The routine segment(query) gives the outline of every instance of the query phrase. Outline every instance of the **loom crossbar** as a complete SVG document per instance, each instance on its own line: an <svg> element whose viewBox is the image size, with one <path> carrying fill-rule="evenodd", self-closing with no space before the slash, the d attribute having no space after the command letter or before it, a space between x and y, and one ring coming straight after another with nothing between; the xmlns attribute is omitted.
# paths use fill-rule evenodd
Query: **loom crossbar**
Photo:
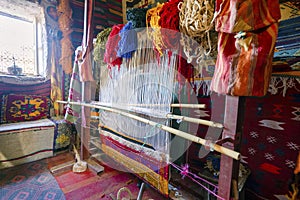
<svg viewBox="0 0 300 200"><path fill-rule="evenodd" d="M176 108L186 108L201 109L205 109L206 107L206 105L204 104L119 104L118 102L118 105L123 106L128 106L145 107L167 107L165 106ZM112 106L112 104L111 103L99 102L95 102L95 104L105 106Z"/></svg>
<svg viewBox="0 0 300 200"><path fill-rule="evenodd" d="M209 141L204 139L197 136L195 136L186 132L175 129L162 124L157 123L149 120L129 113L119 110L103 106L88 103L78 102L73 102L63 101L57 100L56 102L58 103L75 105L88 107L92 108L96 108L114 113L116 113L144 123L158 128L162 130L166 131L183 138L196 143L207 146L209 144L210 148L218 152L228 156L236 160L240 160L240 153L216 144L209 143Z"/></svg>

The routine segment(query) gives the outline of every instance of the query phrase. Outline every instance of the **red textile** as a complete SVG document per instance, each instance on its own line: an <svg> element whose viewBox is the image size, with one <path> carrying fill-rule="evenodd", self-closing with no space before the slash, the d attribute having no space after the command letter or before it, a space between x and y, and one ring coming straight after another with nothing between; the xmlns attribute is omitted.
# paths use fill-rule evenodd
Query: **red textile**
<svg viewBox="0 0 300 200"><path fill-rule="evenodd" d="M216 11L217 13L215 30L219 31L218 44L218 55L216 64L216 68L212 81L211 90L218 93L236 96L262 96L266 94L272 71L272 59L276 40L278 32L278 21L280 18L279 0L216 0Z"/></svg>
<svg viewBox="0 0 300 200"><path fill-rule="evenodd" d="M135 199L138 195L139 191L138 182L137 178L131 174L118 171L105 166L105 170L101 175L97 175L88 170L82 173L75 173L71 171L63 174L58 175L55 177L60 187L65 195L66 199L79 200L87 199L94 200L108 200L112 199L111 195L116 198L119 190L124 187L128 188L132 194L132 198ZM147 188L143 194L143 199L166 199L151 188ZM127 192L122 192L121 199L129 196Z"/></svg>
<svg viewBox="0 0 300 200"><path fill-rule="evenodd" d="M300 85L298 81L294 80L295 87L288 89L285 97L281 94L282 90L275 95L268 94L262 98L246 98L245 113L241 153L251 171L250 177L248 178L246 188L259 196L269 199L277 199L273 195L283 195L288 194L288 187L289 181L293 175L297 160L297 156L300 149L300 139L299 135L300 125L300 100L299 91ZM277 77L278 80L283 77ZM261 198L254 198L256 200Z"/></svg>
<svg viewBox="0 0 300 200"><path fill-rule="evenodd" d="M3 95L1 100L0 119L0 123L10 123L35 120L44 119L49 117L50 99L47 97L40 96L34 95L23 95L13 94L9 94L7 95Z"/></svg>
<svg viewBox="0 0 300 200"><path fill-rule="evenodd" d="M112 28L112 30L109 35L106 45L106 50L104 56L104 62L106 62L107 63L109 68L113 67L114 66L120 66L122 63L122 58L118 57L117 56L117 50L120 39L119 33L124 26L124 24L117 24L119 25L114 25Z"/></svg>
<svg viewBox="0 0 300 200"><path fill-rule="evenodd" d="M165 3L160 11L160 15L159 24L161 28L161 32L165 48L173 50L171 49L175 48L177 51L179 43L179 39L180 39L178 34L179 30L179 13L178 6L179 2L182 2L182 0L169 0L171 1Z"/></svg>
<svg viewBox="0 0 300 200"><path fill-rule="evenodd" d="M262 96L266 94L268 88L272 70L272 61L274 52L274 48L277 36L278 28L278 24L275 23L268 27L247 34L247 38L250 42L247 49L237 43L236 39L234 34L220 32L218 39L218 54L214 74L212 79L211 88L212 91L222 94L226 94L236 96Z"/></svg>

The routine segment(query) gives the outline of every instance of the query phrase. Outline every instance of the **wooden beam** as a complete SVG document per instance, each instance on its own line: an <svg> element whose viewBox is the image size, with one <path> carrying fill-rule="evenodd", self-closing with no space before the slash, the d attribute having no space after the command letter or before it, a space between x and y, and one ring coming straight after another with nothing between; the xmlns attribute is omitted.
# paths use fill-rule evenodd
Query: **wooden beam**
<svg viewBox="0 0 300 200"><path fill-rule="evenodd" d="M235 144L229 143L224 143L222 146L240 152L240 147L242 132L242 125L244 120L245 97L227 96L226 95L225 104L224 129L223 130L222 139L230 137L234 140ZM226 199L230 199L231 193L232 180L238 180L239 165L239 161L237 160L234 161L233 159L221 153L220 170L219 181L218 185L219 187L218 191L218 195Z"/></svg>
<svg viewBox="0 0 300 200"><path fill-rule="evenodd" d="M81 116L82 117L81 124L81 143L80 156L82 160L85 160L89 158L90 156L89 150L90 132L90 108L83 106L82 105L81 111L82 109ZM83 82L82 85L82 101L86 102L91 100L91 83L89 82Z"/></svg>

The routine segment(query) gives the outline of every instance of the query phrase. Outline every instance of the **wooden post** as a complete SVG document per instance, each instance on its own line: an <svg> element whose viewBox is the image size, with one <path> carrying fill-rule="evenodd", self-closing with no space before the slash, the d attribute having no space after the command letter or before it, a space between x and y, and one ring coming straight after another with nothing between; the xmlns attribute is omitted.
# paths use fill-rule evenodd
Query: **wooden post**
<svg viewBox="0 0 300 200"><path fill-rule="evenodd" d="M90 125L90 108L86 107L87 106L82 106L81 109L82 110L81 115L82 120L81 121L81 144L80 155L82 160L85 160L89 158L89 151L90 131L89 129ZM89 82L83 82L82 85L82 100L83 102L87 102L91 100L91 83Z"/></svg>
<svg viewBox="0 0 300 200"><path fill-rule="evenodd" d="M244 115L244 111L245 97L226 96L225 103L224 129L222 137L223 138L231 137L234 140L235 144L229 143L224 143L223 145L224 147L240 152L240 147L242 132L242 128ZM233 180L238 181L239 161L235 161L231 158L221 153L220 170L219 181L218 185L219 187L218 191L218 195L226 199L230 199L231 189L232 184L231 181Z"/></svg>

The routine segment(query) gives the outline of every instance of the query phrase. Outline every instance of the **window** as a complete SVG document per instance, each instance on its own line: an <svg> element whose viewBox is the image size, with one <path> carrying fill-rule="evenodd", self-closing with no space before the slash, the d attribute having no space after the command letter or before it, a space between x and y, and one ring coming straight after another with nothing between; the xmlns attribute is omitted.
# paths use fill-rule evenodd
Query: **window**
<svg viewBox="0 0 300 200"><path fill-rule="evenodd" d="M11 74L8 68L15 66L22 69L22 75L44 75L45 67L44 55L46 55L45 50L47 49L43 43L43 29L42 23L44 16L41 8L35 3L24 1L19 4L15 2L11 5L7 6L0 5L6 9L0 9L0 74ZM23 11L18 13L18 6ZM29 5L30 9L25 7Z"/></svg>

